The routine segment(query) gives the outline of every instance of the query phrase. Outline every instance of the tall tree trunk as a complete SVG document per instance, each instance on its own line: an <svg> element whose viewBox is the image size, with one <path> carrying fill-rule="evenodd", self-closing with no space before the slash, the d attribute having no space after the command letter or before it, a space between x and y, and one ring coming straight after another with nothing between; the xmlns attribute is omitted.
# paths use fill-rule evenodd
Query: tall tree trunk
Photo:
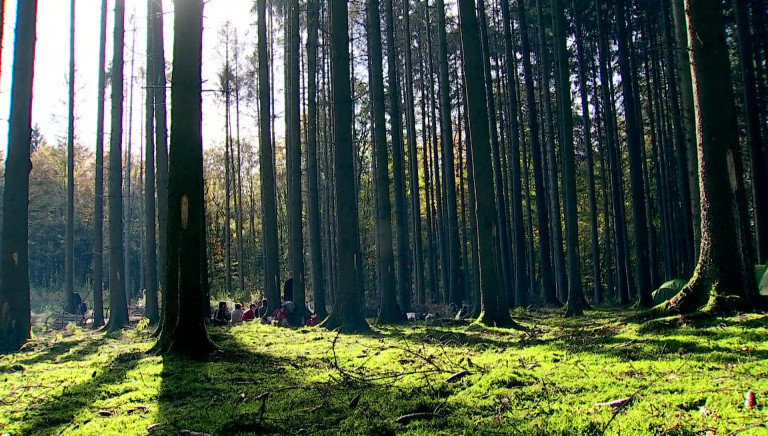
<svg viewBox="0 0 768 436"><path fill-rule="evenodd" d="M689 145L683 125L681 110L681 100L679 90L678 70L675 65L675 53L668 8L666 4L662 14L662 26L664 34L664 42L667 47L665 54L666 73L669 85L669 101L674 140L676 147L677 184L681 203L680 212L681 210L682 221L679 225L682 229L682 234L677 237L682 237L683 243L681 250L681 261L678 267L674 272L676 276L689 273L693 266L694 258L694 228L693 213L691 209L693 202L691 198L693 192L688 173L689 164L687 150Z"/></svg>
<svg viewBox="0 0 768 436"><path fill-rule="evenodd" d="M499 140L497 126L495 98L493 94L487 24L484 0L478 0L478 18L482 49L483 69L487 102L488 121L490 128L490 138L493 178L495 189L495 195L497 218L497 234L499 241L499 251L495 253L500 263L502 281L499 284L499 291L505 294L505 299L508 303L511 295L509 289L512 285L511 263L509 259L510 250L509 246L508 223L505 203L504 186L502 175Z"/></svg>
<svg viewBox="0 0 768 436"><path fill-rule="evenodd" d="M166 285L165 278L166 253L168 205L168 140L166 108L166 82L163 25L163 17L162 2L153 2L153 47L154 71L156 78L154 94L156 165L156 186L158 202L157 207L158 230L157 271L161 278L160 283L162 292L165 292ZM164 295L163 302L168 301Z"/></svg>
<svg viewBox="0 0 768 436"><path fill-rule="evenodd" d="M318 167L319 163L317 156L317 128L318 124L317 115L317 48L319 21L320 0L310 0L307 4L307 89L308 107L307 114L308 118L307 141L308 211L309 244L314 305L315 312L320 320L327 317L321 242L320 219Z"/></svg>
<svg viewBox="0 0 768 436"><path fill-rule="evenodd" d="M112 89L111 102L111 133L109 159L109 222L110 312L109 320L106 326L107 331L113 331L121 328L129 323L125 288L124 284L125 276L123 257L123 227L122 223L123 211L123 201L121 188L122 182L122 133L123 111L123 67L124 23L125 5L124 0L116 0L114 20L114 37L111 85Z"/></svg>
<svg viewBox="0 0 768 436"><path fill-rule="evenodd" d="M392 158L395 206L395 218L396 240L397 249L395 262L397 275L397 290L399 306L402 311L410 311L411 284L408 263L408 231L406 217L405 185L403 163L403 141L398 68L398 55L394 41L394 12L392 0L385 0L388 76L390 95L390 116L392 143Z"/></svg>
<svg viewBox="0 0 768 436"><path fill-rule="evenodd" d="M413 272L415 276L414 282L415 286L415 301L419 304L425 303L425 289L423 249L421 219L421 203L420 196L416 131L413 73L412 50L412 35L410 25L410 0L403 0L403 10L405 43L405 75L406 119L408 152L410 196L411 202L411 225L413 241L413 257L411 263Z"/></svg>
<svg viewBox="0 0 768 436"><path fill-rule="evenodd" d="M164 303L165 319L171 321L169 329L163 329L156 347L162 353L175 353L192 356L206 356L216 348L206 333L203 316L203 295L201 287L200 256L204 254L202 237L203 169L201 128L202 114L202 90L201 69L203 0L186 0L175 3L174 22L173 72L171 95L171 134L169 158L169 171L168 262L167 269L169 294L176 294L177 302L176 313L168 312Z"/></svg>
<svg viewBox="0 0 768 436"><path fill-rule="evenodd" d="M613 212L613 227L615 235L615 251L617 282L616 292L620 304L629 304L629 271L626 267L627 262L625 245L626 225L624 218L624 203L622 199L622 188L620 163L617 156L618 152L615 108L610 90L611 72L608 67L611 63L606 24L606 15L608 11L603 9L599 0L594 0L598 15L599 53L600 83L602 98L602 107L604 115L604 121L606 132L606 145L610 178L611 200Z"/></svg>
<svg viewBox="0 0 768 436"><path fill-rule="evenodd" d="M641 116L637 111L635 91L630 60L629 40L626 17L625 0L615 0L619 60L626 124L627 147L629 152L630 179L632 196L633 226L635 249L635 266L636 284L639 294L639 303L641 307L650 307L652 303L651 292L648 230L642 169L642 143L640 130Z"/></svg>
<svg viewBox="0 0 768 436"><path fill-rule="evenodd" d="M6 160L2 223L2 253L0 257L0 352L16 351L30 336L31 329L30 312L29 264L28 235L29 175L31 169L30 152L31 133L31 112L36 33L37 0L19 0L17 4L17 15L14 45L13 79L11 93L11 106L9 122L8 155Z"/></svg>
<svg viewBox="0 0 768 436"><path fill-rule="evenodd" d="M454 161L454 153L450 93L450 85L448 75L447 45L445 11L444 0L437 0L438 60L440 107L441 136L443 171L443 177L445 189L448 249L448 264L443 266L449 268L450 274L449 278L450 282L445 284L448 290L449 302L460 306L464 297L465 290L461 275L461 263L459 247L457 201Z"/></svg>
<svg viewBox="0 0 768 436"><path fill-rule="evenodd" d="M264 268L265 280L264 287L270 313L280 305L279 260L279 254L277 234L277 210L275 194L275 176L274 172L271 124L271 98L270 73L267 54L266 0L258 0L257 4L258 14L258 74L260 117L259 160L261 164L260 170L262 181L261 193L262 213L262 235L264 246Z"/></svg>
<svg viewBox="0 0 768 436"><path fill-rule="evenodd" d="M398 309L396 291L396 279L394 273L394 261L389 178L385 118L386 105L384 91L379 0L369 0L367 24L368 29L369 71L373 120L374 171L376 215L375 224L376 230L377 286L380 296L378 323L391 323L399 321L401 317Z"/></svg>
<svg viewBox="0 0 768 436"><path fill-rule="evenodd" d="M131 292L132 268L131 258L132 226L132 203L131 182L132 168L133 110L133 102L135 75L135 45L136 39L135 18L135 7L134 12L131 16L130 25L135 28L132 31L131 46L130 51L131 55L128 97L128 103L127 142L125 164L125 175L123 181L123 228L122 234L123 242L123 259L124 265L123 269L126 304L130 305Z"/></svg>
<svg viewBox="0 0 768 436"><path fill-rule="evenodd" d="M757 90L755 70L753 60L752 38L749 23L749 14L747 2L737 0L734 4L736 12L739 56L743 86L744 110L746 122L746 129L751 168L755 231L757 246L756 254L758 263L765 263L768 259L768 194L768 161L761 136L760 127L760 111L757 98Z"/></svg>
<svg viewBox="0 0 768 436"><path fill-rule="evenodd" d="M229 51L230 43L230 28L225 24L226 33L225 48L225 61L223 81L223 91L225 99L225 139L224 162L225 174L224 179L225 189L224 236L225 292L229 295L233 295L232 288L231 222L232 214L231 200L232 198L231 188L232 184L231 161L232 138L231 129L231 82L232 82Z"/></svg>
<svg viewBox="0 0 768 436"><path fill-rule="evenodd" d="M343 0L330 0L330 24L332 60L331 65L331 75L333 99L333 128L335 135L335 167L336 181L335 186L337 233L338 267L337 289L332 312L323 325L329 329L341 328L345 333L363 332L368 331L369 327L363 315L358 287L355 257L361 254L355 251L355 242L358 231L358 225L355 207L352 130L352 102L350 85L349 33L347 2Z"/></svg>
<svg viewBox="0 0 768 436"><path fill-rule="evenodd" d="M74 288L74 126L75 62L75 0L70 0L70 53L68 83L69 87L68 100L67 158L67 194L65 240L65 299L67 312L74 313L80 309L75 307Z"/></svg>
<svg viewBox="0 0 768 436"><path fill-rule="evenodd" d="M155 88L157 84L155 69L154 42L154 27L157 22L155 17L154 0L147 0L147 54L146 81L147 88L146 95L145 129L146 139L145 147L146 151L144 202L145 206L144 218L146 255L144 259L145 276L144 287L146 291L145 315L153 325L157 323L159 319L158 301L157 296L158 288L157 271L156 266L157 262L156 253L157 249L155 229L155 216L156 212L155 195L155 125L154 121L155 113Z"/></svg>
<svg viewBox="0 0 768 436"><path fill-rule="evenodd" d="M290 267L293 280L293 300L295 304L295 309L292 315L294 325L302 325L305 320L305 278L303 232L302 195L301 182L301 148L300 133L301 129L300 106L300 63L299 52L300 48L299 7L299 0L291 0L289 4L290 12L290 47L289 62L290 68L289 87L286 91L289 103L287 112L290 113L286 126L290 135L285 135L288 142L288 148L287 153L289 202L290 206L288 210L289 220Z"/></svg>
<svg viewBox="0 0 768 436"><path fill-rule="evenodd" d="M520 150L518 114L518 101L514 79L517 69L513 59L515 55L513 51L510 7L508 0L501 0L505 53L507 65L514 65L515 69L506 73L508 93L507 99L511 133L510 131L511 145L510 156L511 172L510 176L511 182L511 190L509 194L512 202L512 245L515 249L514 255L514 302L516 306L525 307L527 303L528 289L525 250L525 231L523 221L521 176L520 159Z"/></svg>
<svg viewBox="0 0 768 436"><path fill-rule="evenodd" d="M556 286L553 280L554 274L551 262L550 235L549 231L550 225L546 203L546 191L544 183L544 169L540 139L539 119L534 90L533 73L531 63L530 47L528 33L528 22L525 2L521 0L518 4L518 17L520 21L521 33L521 46L523 54L523 73L525 77L526 101L528 109L528 117L531 145L531 153L533 161L534 185L536 193L537 222L539 238L539 250L542 286L542 294L545 304L557 304Z"/></svg>
<svg viewBox="0 0 768 436"><path fill-rule="evenodd" d="M107 0L102 0L101 9L98 80L97 115L97 131L95 144L96 154L94 197L94 224L93 253L94 257L93 272L93 293L94 301L92 326L95 328L100 327L104 324L103 297L103 247L104 185L103 181L104 169L103 155L104 129L105 85L106 80L105 68L107 29Z"/></svg>
<svg viewBox="0 0 768 436"><path fill-rule="evenodd" d="M582 23L582 11L577 10L576 1L570 0L575 18L576 39L579 73L579 91L581 95L582 116L584 133L584 144L586 155L586 166L589 203L592 270L593 299L599 303L602 299L603 291L602 287L599 248L597 208L591 128L591 119L589 110L590 102L589 103L587 64L585 50L586 43L583 36Z"/></svg>
<svg viewBox="0 0 768 436"><path fill-rule="evenodd" d="M739 188L736 162L739 151L738 130L724 26L720 2L716 0L685 0L694 92L702 210L702 242L698 265L692 279L669 303L671 310L683 313L694 311L704 304L703 311L718 314L739 310L753 310L763 308L753 274L751 254L745 248L745 241L736 193Z"/></svg>
<svg viewBox="0 0 768 436"><path fill-rule="evenodd" d="M482 77L483 73L482 47L479 35L479 28L475 12L475 4L473 0L459 0L460 32L461 36L463 64L469 119L469 126L475 183L475 196L477 201L475 213L477 217L479 250L481 310L479 320L482 324L509 327L515 325L510 317L504 293L500 291L499 275L494 254L498 248L498 224L494 201L490 196L477 194L491 192L493 186L487 105Z"/></svg>
<svg viewBox="0 0 768 436"><path fill-rule="evenodd" d="M563 184L565 204L565 219L566 229L568 282L567 305L565 316L579 316L583 314L583 293L581 283L581 272L578 239L578 210L576 190L576 175L573 130L572 108L570 88L570 72L568 54L566 43L567 38L564 13L564 6L562 0L553 0L552 5L554 36L557 72L556 80L557 98L560 115L561 151L563 166Z"/></svg>
<svg viewBox="0 0 768 436"><path fill-rule="evenodd" d="M544 123L542 135L544 139L544 157L547 180L547 196L550 215L552 235L552 248L554 264L554 272L557 288L557 298L564 303L567 298L567 280L562 227L561 212L556 151L555 143L557 134L554 117L552 110L550 82L550 67L551 63L546 42L546 31L548 27L542 6L544 0L536 0L536 4L538 23L539 57L540 85Z"/></svg>
<svg viewBox="0 0 768 436"><path fill-rule="evenodd" d="M694 102L689 54L688 36L685 13L684 0L671 0L674 24L676 63L682 98L682 116L685 139L685 149L687 165L687 176L689 181L694 243L694 254L699 255L701 240L701 215L697 150L694 111Z"/></svg>

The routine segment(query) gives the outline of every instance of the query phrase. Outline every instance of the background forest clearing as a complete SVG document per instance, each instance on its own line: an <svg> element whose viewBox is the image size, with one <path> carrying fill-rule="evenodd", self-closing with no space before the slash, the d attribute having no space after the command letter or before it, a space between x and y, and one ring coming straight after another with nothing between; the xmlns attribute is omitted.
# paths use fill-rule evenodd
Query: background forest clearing
<svg viewBox="0 0 768 436"><path fill-rule="evenodd" d="M1 357L0 369L5 375L0 390L0 430L12 434L178 434L181 429L217 434L396 434L490 434L702 434L762 434L768 421L765 402L768 395L768 315L746 315L694 323L680 316L639 324L632 322L632 312L590 311L579 320L563 319L559 310L516 311L512 316L529 328L528 332L478 328L452 322L379 327L374 335L343 335L316 328L286 329L251 323L208 330L221 351L205 362L148 354L153 342L149 329L129 330L106 336L71 326L62 332L40 334L17 353ZM757 402L747 409L744 396L751 390ZM619 405L598 405L628 398Z"/></svg>

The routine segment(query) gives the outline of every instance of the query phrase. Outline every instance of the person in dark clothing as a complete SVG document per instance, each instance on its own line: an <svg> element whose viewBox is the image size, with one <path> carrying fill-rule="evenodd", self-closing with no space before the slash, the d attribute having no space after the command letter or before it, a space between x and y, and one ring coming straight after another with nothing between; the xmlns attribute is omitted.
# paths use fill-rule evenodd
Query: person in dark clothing
<svg viewBox="0 0 768 436"><path fill-rule="evenodd" d="M256 316L256 317L261 318L263 318L267 316L268 312L267 313L268 309L267 305L268 301L266 298L261 300L261 306L257 309Z"/></svg>
<svg viewBox="0 0 768 436"><path fill-rule="evenodd" d="M230 319L230 315L228 311L226 302L221 301L218 308L214 313L213 324L219 326L228 324Z"/></svg>
<svg viewBox="0 0 768 436"><path fill-rule="evenodd" d="M286 301L293 301L293 279L290 272L289 274L288 272L288 277L285 282L284 284L283 291L283 300Z"/></svg>

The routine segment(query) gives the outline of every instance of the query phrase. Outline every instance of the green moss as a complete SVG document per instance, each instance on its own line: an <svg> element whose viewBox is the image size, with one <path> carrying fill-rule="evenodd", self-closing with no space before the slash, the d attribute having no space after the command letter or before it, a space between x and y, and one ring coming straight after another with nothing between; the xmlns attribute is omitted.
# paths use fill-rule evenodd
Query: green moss
<svg viewBox="0 0 768 436"><path fill-rule="evenodd" d="M635 323L630 312L589 311L580 319L562 319L557 308L537 311L515 311L514 318L528 328L524 331L462 325L414 324L381 327L372 335L342 335L319 328L290 329L251 324L209 329L211 337L221 350L205 362L148 354L153 344L148 332L123 332L108 336L78 329L58 335L44 333L18 353L0 357L0 431L14 435L61 434L147 434L147 426L159 424L151 434L169 435L185 429L216 434L360 434L373 435L490 434L592 435L597 434L697 434L712 428L722 435L745 426L764 423L768 381L768 314L694 321L678 316L656 320L652 325ZM742 409L746 390L757 393L758 410ZM621 409L595 405L628 397L633 400ZM396 422L401 417L414 414L417 418Z"/></svg>

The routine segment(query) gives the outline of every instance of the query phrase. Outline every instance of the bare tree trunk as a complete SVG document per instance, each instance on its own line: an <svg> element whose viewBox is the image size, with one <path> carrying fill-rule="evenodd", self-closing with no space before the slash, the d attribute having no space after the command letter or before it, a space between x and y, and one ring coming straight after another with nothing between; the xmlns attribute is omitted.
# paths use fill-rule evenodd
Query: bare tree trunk
<svg viewBox="0 0 768 436"><path fill-rule="evenodd" d="M4 175L5 181L3 199L2 253L0 257L0 352L9 352L17 350L31 335L28 246L28 211L30 158L32 89L35 52L37 0L18 1L14 48L13 80L11 92L11 107L9 125L8 153Z"/></svg>
<svg viewBox="0 0 768 436"><path fill-rule="evenodd" d="M74 109L75 79L75 0L70 0L70 53L68 83L69 87L68 100L67 158L67 194L65 240L65 306L68 313L74 313L80 309L75 307L74 288L74 175Z"/></svg>
<svg viewBox="0 0 768 436"><path fill-rule="evenodd" d="M258 14L258 48L259 68L258 72L260 117L260 148L259 157L261 164L260 170L262 181L261 193L262 213L262 237L264 245L265 295L268 301L268 309L270 313L280 305L279 288L279 265L277 231L277 211L275 193L275 173L274 175L271 121L271 100L270 73L267 58L267 51L266 0L258 0L257 4Z"/></svg>
<svg viewBox="0 0 768 436"><path fill-rule="evenodd" d="M147 53L146 82L147 88L146 93L145 132L146 138L145 149L146 163L144 168L145 174L144 202L145 206L144 223L146 254L144 260L145 278L144 285L146 292L145 315L153 326L159 321L159 314L157 294L158 289L157 270L157 258L156 254L157 248L155 230L156 215L155 194L155 125L154 121L155 113L155 88L157 84L155 68L154 40L155 36L154 27L156 23L154 4L155 0L148 0L147 7Z"/></svg>
<svg viewBox="0 0 768 436"><path fill-rule="evenodd" d="M354 251L358 226L355 208L352 131L352 104L350 84L349 37L348 12L346 0L330 0L330 25L332 58L331 67L331 76L333 95L333 127L335 135L335 167L336 181L335 185L337 233L338 267L338 280L333 310L323 325L329 329L341 328L345 333L366 332L369 327L363 315L358 287L355 257L361 254Z"/></svg>
<svg viewBox="0 0 768 436"><path fill-rule="evenodd" d="M107 29L107 0L102 0L101 14L98 80L97 120L96 153L94 200L94 229L93 252L94 256L93 273L93 294L94 300L92 328L101 327L104 323L103 298L103 247L104 185L103 181L104 167L103 159L105 88L105 68Z"/></svg>
<svg viewBox="0 0 768 436"><path fill-rule="evenodd" d="M490 192L493 188L487 107L482 77L483 73L482 48L479 36L479 28L475 12L475 4L473 0L459 0L460 32L461 32L463 65L469 116L470 121L469 126L472 148L473 165L475 180L476 213L478 224L477 232L479 245L481 312L479 321L487 325L495 325L499 327L508 327L516 325L510 317L504 293L500 292L499 274L493 254L498 248L497 228L498 224L494 201L490 196L476 194Z"/></svg>
<svg viewBox="0 0 768 436"><path fill-rule="evenodd" d="M124 0L116 0L115 6L114 31L114 39L111 85L112 89L111 104L111 133L109 159L109 240L110 254L109 258L110 274L109 286L110 290L110 314L106 329L110 331L118 330L129 323L126 298L125 277L125 266L123 260L123 200L121 188L122 182L122 132L123 110L123 67L124 23L125 5Z"/></svg>

